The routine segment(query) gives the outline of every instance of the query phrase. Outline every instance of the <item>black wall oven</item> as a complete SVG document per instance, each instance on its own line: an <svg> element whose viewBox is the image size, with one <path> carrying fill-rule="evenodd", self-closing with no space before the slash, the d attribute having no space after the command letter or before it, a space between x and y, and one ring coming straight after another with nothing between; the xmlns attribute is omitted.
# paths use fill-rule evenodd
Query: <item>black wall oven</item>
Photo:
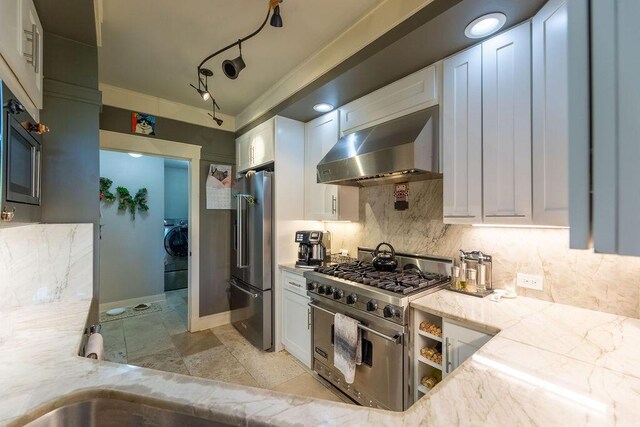
<svg viewBox="0 0 640 427"><path fill-rule="evenodd" d="M20 102L3 83L2 88L2 137L0 141L0 184L2 196L1 203L3 223L12 222L28 223L41 221L41 171L42 137L35 130L36 122L26 111Z"/></svg>

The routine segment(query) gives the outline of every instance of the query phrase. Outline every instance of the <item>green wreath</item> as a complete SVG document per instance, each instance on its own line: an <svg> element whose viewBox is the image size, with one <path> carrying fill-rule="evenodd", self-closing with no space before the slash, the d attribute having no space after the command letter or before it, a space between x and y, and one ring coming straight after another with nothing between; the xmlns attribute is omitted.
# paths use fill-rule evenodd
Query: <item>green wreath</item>
<svg viewBox="0 0 640 427"><path fill-rule="evenodd" d="M148 192L146 188L142 188L138 190L134 197L132 197L128 189L124 187L117 187L116 191L117 191L119 197L118 206L118 210L129 210L132 216L132 219L135 220L136 206L140 212L145 212L149 210L147 203Z"/></svg>
<svg viewBox="0 0 640 427"><path fill-rule="evenodd" d="M100 200L107 203L111 203L115 201L115 195L109 190L113 183L113 181L107 178L101 177L100 180L100 191L99 196Z"/></svg>

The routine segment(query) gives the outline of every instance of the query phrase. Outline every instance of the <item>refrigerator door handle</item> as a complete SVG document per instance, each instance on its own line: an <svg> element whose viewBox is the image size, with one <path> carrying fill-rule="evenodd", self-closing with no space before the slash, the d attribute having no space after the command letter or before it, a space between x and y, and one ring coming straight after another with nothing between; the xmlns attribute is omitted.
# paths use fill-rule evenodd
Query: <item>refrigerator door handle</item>
<svg viewBox="0 0 640 427"><path fill-rule="evenodd" d="M237 203L236 236L236 240L237 268L244 268L248 267L245 257L245 244L244 240L245 238L243 234L244 225L243 208L242 210L243 202L248 195L242 194L238 194L236 198Z"/></svg>
<svg viewBox="0 0 640 427"><path fill-rule="evenodd" d="M230 280L229 282L231 286L232 286L238 290L252 297L253 298L257 298L259 294L250 292L239 286L234 280Z"/></svg>

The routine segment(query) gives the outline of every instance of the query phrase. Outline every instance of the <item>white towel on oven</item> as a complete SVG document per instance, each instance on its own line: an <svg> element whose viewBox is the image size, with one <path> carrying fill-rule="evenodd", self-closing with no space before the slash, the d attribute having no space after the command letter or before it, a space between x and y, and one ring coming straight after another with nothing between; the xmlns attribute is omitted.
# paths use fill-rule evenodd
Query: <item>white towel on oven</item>
<svg viewBox="0 0 640 427"><path fill-rule="evenodd" d="M345 382L352 384L355 378L356 365L360 365L362 361L362 346L360 329L358 327L360 322L342 314L336 312L334 320L334 366L345 376Z"/></svg>

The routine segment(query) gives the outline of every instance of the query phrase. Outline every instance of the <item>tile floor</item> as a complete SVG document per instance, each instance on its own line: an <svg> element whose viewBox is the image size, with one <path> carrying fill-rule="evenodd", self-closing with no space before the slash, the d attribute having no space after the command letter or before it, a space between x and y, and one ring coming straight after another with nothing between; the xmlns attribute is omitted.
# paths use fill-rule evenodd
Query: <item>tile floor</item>
<svg viewBox="0 0 640 427"><path fill-rule="evenodd" d="M274 353L261 351L255 348L230 325L226 325L208 330L192 333L186 331L187 311L187 294L186 290L166 292L166 303L162 304L163 311L103 323L102 328L105 344L105 358L111 361L216 380L336 401L343 399L319 382L310 371L285 351Z"/></svg>

